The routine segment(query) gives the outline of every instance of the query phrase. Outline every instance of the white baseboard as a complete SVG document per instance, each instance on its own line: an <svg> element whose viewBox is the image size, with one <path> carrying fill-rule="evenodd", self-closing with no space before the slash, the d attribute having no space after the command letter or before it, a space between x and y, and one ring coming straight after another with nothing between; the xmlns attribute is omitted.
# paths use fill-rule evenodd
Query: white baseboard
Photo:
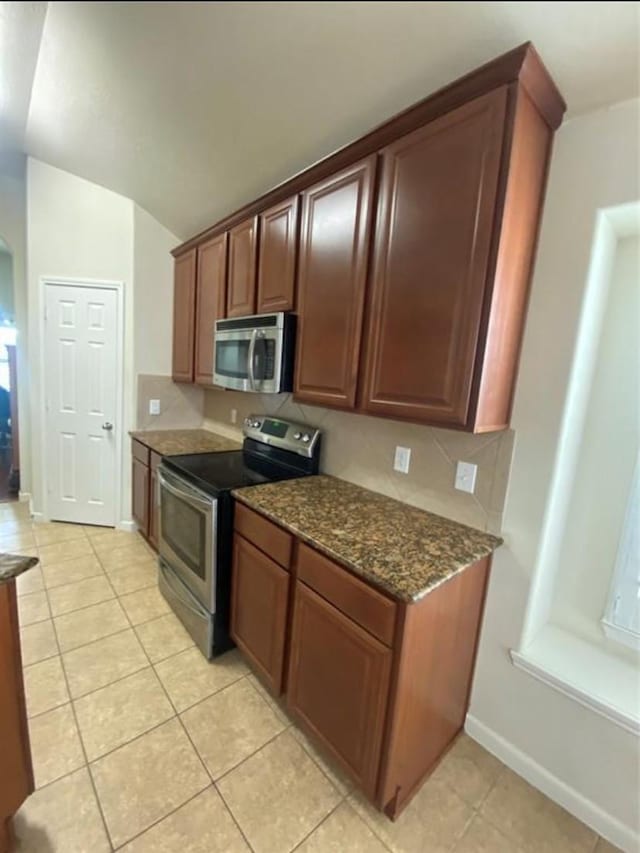
<svg viewBox="0 0 640 853"><path fill-rule="evenodd" d="M20 502L24 502L31 501L31 493L29 492L23 491L19 491L18 494L18 499Z"/></svg>
<svg viewBox="0 0 640 853"><path fill-rule="evenodd" d="M137 532L138 528L137 524L133 521L121 521L116 525L116 529L128 532Z"/></svg>
<svg viewBox="0 0 640 853"><path fill-rule="evenodd" d="M540 765L530 757L470 714L466 714L465 729L466 733L499 759L512 770L532 785L610 842L628 853L637 853L639 846L639 840L632 828L625 825Z"/></svg>

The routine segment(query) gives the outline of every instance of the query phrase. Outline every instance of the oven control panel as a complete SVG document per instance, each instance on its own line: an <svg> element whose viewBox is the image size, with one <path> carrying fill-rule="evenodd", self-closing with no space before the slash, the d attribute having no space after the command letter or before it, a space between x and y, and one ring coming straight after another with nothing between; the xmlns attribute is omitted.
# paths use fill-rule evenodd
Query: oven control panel
<svg viewBox="0 0 640 853"><path fill-rule="evenodd" d="M314 427L280 418L264 415L250 415L244 419L243 433L246 437L262 443L274 446L308 457L313 457L316 448L319 444L320 431Z"/></svg>

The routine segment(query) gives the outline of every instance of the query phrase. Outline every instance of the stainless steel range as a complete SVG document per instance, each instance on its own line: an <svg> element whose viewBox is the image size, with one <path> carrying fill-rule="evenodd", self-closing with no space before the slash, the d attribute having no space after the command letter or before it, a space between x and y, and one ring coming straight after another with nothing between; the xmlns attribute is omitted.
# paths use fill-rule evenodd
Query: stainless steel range
<svg viewBox="0 0 640 853"><path fill-rule="evenodd" d="M160 561L160 590L207 658L220 653L233 646L229 634L233 510L232 489L318 473L321 439L320 431L305 425L263 415L252 415L244 421L242 450L166 457L158 468L160 499L159 545Z"/></svg>

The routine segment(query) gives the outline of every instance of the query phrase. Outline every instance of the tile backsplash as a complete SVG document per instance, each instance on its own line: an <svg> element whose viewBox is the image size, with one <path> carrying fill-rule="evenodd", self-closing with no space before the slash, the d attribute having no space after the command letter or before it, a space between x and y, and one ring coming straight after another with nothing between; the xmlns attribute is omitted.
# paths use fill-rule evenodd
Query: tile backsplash
<svg viewBox="0 0 640 853"><path fill-rule="evenodd" d="M513 431L507 430L502 432L474 435L297 404L289 395L254 395L229 391L207 389L204 393L204 426L240 438L243 417L252 412L276 415L314 425L323 431L322 471L405 502L490 532L499 534L513 448ZM454 489L455 470L458 459L478 465L475 493L471 495ZM394 452L397 445L411 448L410 470L407 475L393 471ZM237 410L236 425L231 424L231 409ZM155 427L159 419L151 418Z"/></svg>
<svg viewBox="0 0 640 853"><path fill-rule="evenodd" d="M139 374L137 378L137 404L136 429L166 429L197 428L201 426L203 421L204 389L199 386L173 382L171 376ZM149 415L149 401L152 399L160 400L160 415Z"/></svg>

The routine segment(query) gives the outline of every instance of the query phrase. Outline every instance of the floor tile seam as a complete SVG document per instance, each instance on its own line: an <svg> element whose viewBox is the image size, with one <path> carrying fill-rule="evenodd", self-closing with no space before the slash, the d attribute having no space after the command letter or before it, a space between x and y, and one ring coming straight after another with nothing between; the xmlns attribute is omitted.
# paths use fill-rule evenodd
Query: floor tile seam
<svg viewBox="0 0 640 853"><path fill-rule="evenodd" d="M162 663L182 653L195 646L195 643L183 649L157 661L152 661L136 629L139 625L131 626L138 641L142 647L146 657L150 664L155 669L156 664ZM147 625L154 621L157 621L169 615L174 615L172 614L163 614L145 623L140 623L140 625ZM160 678L157 672L156 674Z"/></svg>
<svg viewBox="0 0 640 853"><path fill-rule="evenodd" d="M86 535L80 536L75 536L71 538L67 539L62 539L51 542L44 542L42 543L38 542L38 538L36 533L34 531L34 538L36 542L36 547L40 548L57 545L66 545L72 542L90 541Z"/></svg>
<svg viewBox="0 0 640 853"><path fill-rule="evenodd" d="M218 785L221 782L230 774L237 770L250 759L269 746L279 737L290 730L288 726L273 736L250 754L246 756L232 768L231 768L223 773L214 780L214 784Z"/></svg>
<svg viewBox="0 0 640 853"><path fill-rule="evenodd" d="M489 825L509 842L513 845L513 853L524 853L524 849L518 840L510 835L508 831L502 826L482 812L479 809L476 814L479 817Z"/></svg>
<svg viewBox="0 0 640 853"><path fill-rule="evenodd" d="M192 704L180 709L176 709L176 713L181 714L191 710L224 690L240 682L242 679L247 677L246 673L239 676L230 682L221 687L219 687L198 700ZM157 673L156 673L161 681L162 681L161 676ZM167 659L158 663L164 663Z"/></svg>
<svg viewBox="0 0 640 853"><path fill-rule="evenodd" d="M97 574L87 576L74 581L67 581L53 585L47 585L45 575L43 570L43 580L44 588L48 591L54 590L66 586L71 586L77 583L80 583L86 580L94 579L97 577L105 576L109 581L109 578L100 566Z"/></svg>
<svg viewBox="0 0 640 853"><path fill-rule="evenodd" d="M124 675L119 676L115 679L82 694L77 696L72 696L70 701L74 702L78 702L104 689L120 682L149 668L148 664L144 664Z"/></svg>
<svg viewBox="0 0 640 853"><path fill-rule="evenodd" d="M343 795L339 802L313 827L311 831L306 834L288 853L294 853L330 818L345 801L345 797Z"/></svg>
<svg viewBox="0 0 640 853"><path fill-rule="evenodd" d="M84 758L93 792L103 826L106 838L110 848L113 852L113 846L108 829L106 820L91 771L77 716L71 697L70 689L64 661L61 654L61 665L68 695L70 699L71 708L78 738ZM57 639L57 633L54 621L54 631Z"/></svg>
<svg viewBox="0 0 640 853"><path fill-rule="evenodd" d="M113 600L117 598L117 596L114 591L112 597L78 607L72 610L66 611L62 613L59 613L54 616L52 614L52 619L57 619L68 615L89 609L90 607L94 607L100 604L106 603ZM109 583L109 585L113 592L113 589ZM55 586L52 590L56 589ZM45 589L45 591L49 591Z"/></svg>
<svg viewBox="0 0 640 853"><path fill-rule="evenodd" d="M93 606L111 601L117 597L110 584L108 585L112 593L113 593L111 597L102 599L98 601L95 601L89 604L85 604L79 607L74 607L73 609L53 614L52 610L52 618L57 618L81 611ZM52 591L59 588L53 588Z"/></svg>
<svg viewBox="0 0 640 853"><path fill-rule="evenodd" d="M305 745L305 744L293 736L307 755L323 774L340 795L347 799L355 789L355 782L352 787L345 795L338 789L335 783L328 774L326 769L322 766L318 760ZM297 728L294 722L292 720L289 728ZM301 729L297 729L303 734L308 737Z"/></svg>
<svg viewBox="0 0 640 853"><path fill-rule="evenodd" d="M152 588L157 586L157 580L158 579L154 578L144 585L138 588L125 593L120 593L116 591L116 596L119 600L123 596L129 595L137 592L141 592L142 590ZM108 579L113 587L113 584L111 578ZM167 615L166 613L161 615Z"/></svg>
<svg viewBox="0 0 640 853"><path fill-rule="evenodd" d="M255 848L250 842L248 836L247 836L224 796L223 792L219 788L216 782L212 782L214 787L222 801L223 804L227 811L231 816L232 820L236 826L251 853L255 853Z"/></svg>
<svg viewBox="0 0 640 853"><path fill-rule="evenodd" d="M35 714L30 715L27 709L27 721L28 725L32 720L35 720L47 714L60 709L61 708L71 704L71 700L68 696L68 698L61 702Z"/></svg>
<svg viewBox="0 0 640 853"><path fill-rule="evenodd" d="M395 853L392 847L390 847L377 830L376 826L370 821L366 811L360 812L354 803L356 793L363 793L358 789L353 789L345 798L346 800L356 813L363 821L379 842L393 853Z"/></svg>
<svg viewBox="0 0 640 853"><path fill-rule="evenodd" d="M168 718L156 723L144 731L135 735L128 740L115 746L102 754L101 755L87 761L87 765L89 769L101 762L106 758L112 755L116 752L134 743L149 734L150 734L175 719L178 715L174 714Z"/></svg>
<svg viewBox="0 0 640 853"><path fill-rule="evenodd" d="M119 851L148 832L154 827L174 814L203 793L210 787L214 787L211 781L207 786L190 797L182 804L173 808L166 814L156 820L138 833L117 846L112 848L115 851Z"/></svg>

